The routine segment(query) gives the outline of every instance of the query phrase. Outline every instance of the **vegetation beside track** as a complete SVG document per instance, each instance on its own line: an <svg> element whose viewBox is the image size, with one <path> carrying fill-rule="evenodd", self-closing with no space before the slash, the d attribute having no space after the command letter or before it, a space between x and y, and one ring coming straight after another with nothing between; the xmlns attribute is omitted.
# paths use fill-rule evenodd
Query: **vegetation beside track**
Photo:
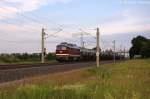
<svg viewBox="0 0 150 99"><path fill-rule="evenodd" d="M23 64L38 63L40 63L41 59L41 54L39 53L35 53L31 54L27 53L15 53L11 54L0 54L0 64L17 64L15 63L21 64L19 63ZM45 58L46 62L54 61L55 59L55 55L52 53L48 53Z"/></svg>
<svg viewBox="0 0 150 99"><path fill-rule="evenodd" d="M140 60L142 59L139 59L135 60L131 60L114 64L110 64L104 65L99 68L91 67L93 68L83 69L79 70L60 74L44 76L44 77L35 78L25 81L24 80L22 85L22 83L18 83L5 87L1 87L0 95L0 99L149 99L150 95L150 59Z"/></svg>

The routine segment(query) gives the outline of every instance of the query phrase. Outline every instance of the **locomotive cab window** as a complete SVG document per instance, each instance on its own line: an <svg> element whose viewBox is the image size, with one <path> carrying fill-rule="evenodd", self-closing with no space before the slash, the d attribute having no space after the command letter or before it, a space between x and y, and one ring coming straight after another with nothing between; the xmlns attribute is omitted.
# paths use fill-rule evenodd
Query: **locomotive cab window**
<svg viewBox="0 0 150 99"><path fill-rule="evenodd" d="M63 46L62 45L61 50L67 50L67 47Z"/></svg>
<svg viewBox="0 0 150 99"><path fill-rule="evenodd" d="M67 47L63 46L57 46L57 50L67 50Z"/></svg>

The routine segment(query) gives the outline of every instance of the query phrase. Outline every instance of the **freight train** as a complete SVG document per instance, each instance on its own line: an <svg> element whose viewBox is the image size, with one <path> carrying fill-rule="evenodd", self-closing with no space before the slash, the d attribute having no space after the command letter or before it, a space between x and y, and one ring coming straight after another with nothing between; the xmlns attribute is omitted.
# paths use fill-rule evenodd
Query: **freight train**
<svg viewBox="0 0 150 99"><path fill-rule="evenodd" d="M75 44L67 43L68 42L64 42L62 43L58 45L57 44L56 51L56 60L60 62L69 61L92 61L96 60L96 50L95 48L91 49L83 48L80 47ZM112 60L113 58L114 53L111 51L105 51L101 52L101 54L100 59L105 60ZM125 57L122 55L118 55L120 54L115 53L116 59L122 59Z"/></svg>
<svg viewBox="0 0 150 99"><path fill-rule="evenodd" d="M73 61L88 60L95 60L96 51L92 49L88 49L79 47L75 44L67 43L68 42L64 42L62 43L58 45L57 44L56 51L56 60L61 62L62 61Z"/></svg>

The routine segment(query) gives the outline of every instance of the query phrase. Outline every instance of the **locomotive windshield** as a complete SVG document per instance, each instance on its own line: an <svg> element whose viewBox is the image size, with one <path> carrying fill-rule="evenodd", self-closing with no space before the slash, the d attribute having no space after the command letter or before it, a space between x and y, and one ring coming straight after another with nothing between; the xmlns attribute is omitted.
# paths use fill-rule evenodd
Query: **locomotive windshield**
<svg viewBox="0 0 150 99"><path fill-rule="evenodd" d="M57 50L67 50L67 47L65 46L57 46Z"/></svg>
<svg viewBox="0 0 150 99"><path fill-rule="evenodd" d="M62 45L61 50L67 50L67 47L63 46Z"/></svg>

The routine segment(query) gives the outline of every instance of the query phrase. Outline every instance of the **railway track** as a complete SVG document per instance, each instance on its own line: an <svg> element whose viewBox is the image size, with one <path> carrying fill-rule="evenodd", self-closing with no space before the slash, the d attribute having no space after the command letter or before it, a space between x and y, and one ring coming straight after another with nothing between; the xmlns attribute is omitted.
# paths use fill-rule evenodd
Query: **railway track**
<svg viewBox="0 0 150 99"><path fill-rule="evenodd" d="M12 67L11 68L6 65L6 68L4 65L4 67L0 69L0 83L3 83L12 81L16 80L20 80L24 78L36 76L49 74L54 73L69 71L71 70L83 68L93 66L95 65L95 62L82 62L78 63L63 63L52 65L53 64L48 65L50 64L43 64L39 65L41 64L35 65L25 65L21 64L23 65L14 66L14 68L11 64ZM101 62L101 64L107 64L112 62L110 61L103 61L105 62ZM18 66L23 66L21 67Z"/></svg>
<svg viewBox="0 0 150 99"><path fill-rule="evenodd" d="M35 63L37 64L12 64L6 65L8 64L0 65L0 70L4 70L15 69L27 68L34 67L46 66L55 65L60 65L62 63L43 63L45 64L39 63Z"/></svg>
<svg viewBox="0 0 150 99"><path fill-rule="evenodd" d="M60 63L56 62L58 63L43 63L29 64L1 64L0 66L0 70L4 70L17 69L27 68L38 67L48 66L59 65L63 65L67 64L78 63L76 62L66 62Z"/></svg>

